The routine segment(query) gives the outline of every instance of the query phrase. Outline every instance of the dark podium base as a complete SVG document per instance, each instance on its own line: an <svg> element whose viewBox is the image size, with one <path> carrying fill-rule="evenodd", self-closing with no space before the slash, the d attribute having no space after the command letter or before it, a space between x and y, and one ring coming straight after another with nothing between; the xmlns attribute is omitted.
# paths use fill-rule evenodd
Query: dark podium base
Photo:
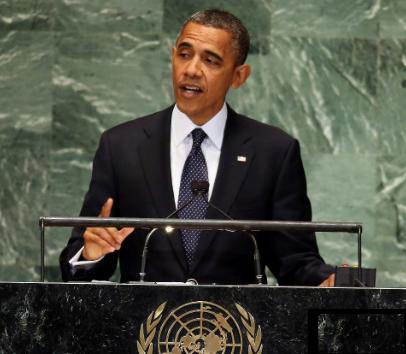
<svg viewBox="0 0 406 354"><path fill-rule="evenodd" d="M0 353L163 353L167 354L198 353L202 354L231 353L297 354L304 353L405 353L406 289L346 288L244 287L210 286L183 286L95 284L26 283L0 283Z"/></svg>

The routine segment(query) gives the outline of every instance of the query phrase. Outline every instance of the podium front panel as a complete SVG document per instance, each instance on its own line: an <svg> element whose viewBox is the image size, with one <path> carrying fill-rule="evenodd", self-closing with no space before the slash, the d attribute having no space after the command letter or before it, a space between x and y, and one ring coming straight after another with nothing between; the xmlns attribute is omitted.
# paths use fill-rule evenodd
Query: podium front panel
<svg viewBox="0 0 406 354"><path fill-rule="evenodd" d="M218 354L261 353L265 354L332 353L405 353L406 289L343 288L245 286L208 286L82 283L0 283L0 353L107 353Z"/></svg>

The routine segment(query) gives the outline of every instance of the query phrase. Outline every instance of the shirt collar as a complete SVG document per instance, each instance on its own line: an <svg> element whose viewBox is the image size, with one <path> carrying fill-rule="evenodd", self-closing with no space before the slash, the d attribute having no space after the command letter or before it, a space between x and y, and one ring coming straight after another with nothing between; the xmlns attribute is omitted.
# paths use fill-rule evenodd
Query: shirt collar
<svg viewBox="0 0 406 354"><path fill-rule="evenodd" d="M177 146L184 141L185 138L196 128L200 128L204 130L208 137L220 151L222 145L224 133L225 126L228 112L226 103L224 103L220 111L212 118L206 123L202 126L195 125L191 119L187 115L180 111L176 104L172 112L171 129L171 138L175 146Z"/></svg>

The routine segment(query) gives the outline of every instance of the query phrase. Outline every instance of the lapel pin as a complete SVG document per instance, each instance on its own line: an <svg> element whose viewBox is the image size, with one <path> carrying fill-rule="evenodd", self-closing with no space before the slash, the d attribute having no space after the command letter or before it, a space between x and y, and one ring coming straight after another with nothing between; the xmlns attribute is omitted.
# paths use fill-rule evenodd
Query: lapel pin
<svg viewBox="0 0 406 354"><path fill-rule="evenodd" d="M240 162L246 162L247 160L246 156L237 156L237 161Z"/></svg>

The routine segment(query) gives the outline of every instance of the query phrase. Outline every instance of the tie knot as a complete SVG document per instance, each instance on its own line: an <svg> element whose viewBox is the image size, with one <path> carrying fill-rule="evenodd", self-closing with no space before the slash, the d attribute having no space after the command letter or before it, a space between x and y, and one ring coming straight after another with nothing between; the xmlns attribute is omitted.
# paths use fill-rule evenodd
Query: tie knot
<svg viewBox="0 0 406 354"><path fill-rule="evenodd" d="M203 142L207 135L206 134L201 128L197 128L192 131L193 143L193 147L198 148L196 147L200 147L201 143Z"/></svg>

